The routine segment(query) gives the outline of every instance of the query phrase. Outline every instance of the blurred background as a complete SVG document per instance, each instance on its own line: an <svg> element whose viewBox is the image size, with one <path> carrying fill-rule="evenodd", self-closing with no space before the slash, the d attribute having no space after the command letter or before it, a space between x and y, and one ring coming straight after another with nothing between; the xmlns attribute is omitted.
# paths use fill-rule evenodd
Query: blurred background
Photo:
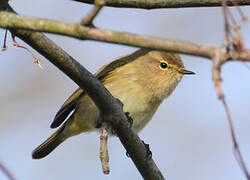
<svg viewBox="0 0 250 180"><path fill-rule="evenodd" d="M0 122L0 161L11 171L15 178L20 180L89 179L101 179L105 180L114 179L142 179L131 160L126 156L126 152L118 139L114 137L109 139L110 166L111 170L110 175L103 175L99 158L99 133L82 134L66 141L47 157L41 160L33 160L30 152L54 132L49 127L57 111L64 101L77 87L70 79L36 52L32 50L40 59L44 69L40 69L33 61L32 57L24 50L13 46L9 35L8 42L8 50L0 53L0 65L1 69L0 82ZM211 75L211 61L191 56L182 56L187 69L196 72L196 76L185 76L173 94L159 108L153 119L139 135L145 142L150 144L150 148L153 153L153 157L159 167L167 178L173 180L209 180L213 179L224 180L244 180L245 178L233 155L231 137L224 109L216 94ZM222 13L220 8L161 9L152 10L104 8L95 21L98 27L141 34L151 35L164 38L184 41L223 45L224 35ZM242 62L229 62L222 68L223 87L232 115L241 151L250 170L250 116L249 108L250 88L249 81L250 71ZM113 58L133 52L137 48L90 41L81 41L63 36L47 35L84 66L94 73L104 64ZM11 5L19 14L43 18L50 18L70 22L78 22L93 6L66 0L50 0L36 1L28 0L22 1L12 0ZM242 25L242 32L246 45L250 48L250 24ZM241 9L250 17L250 8L246 7ZM1 44L3 44L4 31L0 30ZM0 170L0 180L7 179ZM21 40L17 39L20 44L27 46ZM231 10L238 16L236 9Z"/></svg>

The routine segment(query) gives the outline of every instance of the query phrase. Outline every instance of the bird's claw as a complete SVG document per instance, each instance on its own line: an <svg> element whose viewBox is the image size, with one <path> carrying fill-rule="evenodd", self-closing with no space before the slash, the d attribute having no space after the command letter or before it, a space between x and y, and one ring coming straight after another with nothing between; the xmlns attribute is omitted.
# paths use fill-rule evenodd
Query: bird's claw
<svg viewBox="0 0 250 180"><path fill-rule="evenodd" d="M142 142L144 145L147 152L146 157L146 159L151 159L152 157L152 153L150 149L149 144L146 144L143 140Z"/></svg>
<svg viewBox="0 0 250 180"><path fill-rule="evenodd" d="M143 140L142 142L144 145L147 152L146 157L144 157L148 160L152 158L152 153L149 147L149 144L146 144ZM130 158L131 157L129 153L127 152L126 151L126 156Z"/></svg>
<svg viewBox="0 0 250 180"><path fill-rule="evenodd" d="M129 112L125 112L126 117L128 122L129 122L130 126L130 129L132 127L133 123L133 118L131 118L129 114L131 114Z"/></svg>

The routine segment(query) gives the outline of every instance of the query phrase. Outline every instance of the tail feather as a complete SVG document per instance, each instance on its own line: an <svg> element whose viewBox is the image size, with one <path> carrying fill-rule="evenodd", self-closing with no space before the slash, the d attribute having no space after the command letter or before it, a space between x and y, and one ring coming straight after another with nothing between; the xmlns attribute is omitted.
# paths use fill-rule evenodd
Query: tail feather
<svg viewBox="0 0 250 180"><path fill-rule="evenodd" d="M63 126L59 129L53 134L44 142L35 149L32 153L32 158L35 159L40 159L46 156L50 153L59 145L65 140L65 138L62 133L63 129L64 131L64 126Z"/></svg>

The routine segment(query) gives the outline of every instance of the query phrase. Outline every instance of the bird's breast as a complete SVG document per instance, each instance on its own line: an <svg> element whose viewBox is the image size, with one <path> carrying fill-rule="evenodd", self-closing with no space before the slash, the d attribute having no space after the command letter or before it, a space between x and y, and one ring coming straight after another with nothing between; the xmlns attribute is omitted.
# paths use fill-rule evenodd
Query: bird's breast
<svg viewBox="0 0 250 180"><path fill-rule="evenodd" d="M123 107L123 111L125 112L129 112L129 116L133 119L133 126L137 132L138 132L143 129L146 124L151 120L158 107L161 103L157 100L154 100L150 93L146 92L145 89L143 89L139 87L132 87L127 86L125 87L123 86L119 88L114 88L107 86L108 90L109 89L113 96L121 100L124 106Z"/></svg>

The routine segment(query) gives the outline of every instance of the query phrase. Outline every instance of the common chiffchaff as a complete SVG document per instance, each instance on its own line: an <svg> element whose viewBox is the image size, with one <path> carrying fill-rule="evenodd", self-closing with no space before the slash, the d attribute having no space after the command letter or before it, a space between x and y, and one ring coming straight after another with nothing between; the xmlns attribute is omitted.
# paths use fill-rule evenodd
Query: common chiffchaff
<svg viewBox="0 0 250 180"><path fill-rule="evenodd" d="M124 105L123 108L124 112L129 112L130 117L133 119L133 126L138 133L150 120L163 100L171 94L184 74L194 74L193 72L185 70L180 56L176 54L152 50L141 49L131 54L117 59L116 59L101 68L96 74L97 77L111 93L115 97L120 99ZM77 135L84 132L89 132L97 130L99 115L100 114L98 109L90 98L83 89L78 88L66 101L56 115L54 120L51 125L51 128L62 126L43 143L32 152L32 157L36 159L43 158L56 148L60 144L69 137ZM72 112L73 112L69 118L68 115Z"/></svg>

